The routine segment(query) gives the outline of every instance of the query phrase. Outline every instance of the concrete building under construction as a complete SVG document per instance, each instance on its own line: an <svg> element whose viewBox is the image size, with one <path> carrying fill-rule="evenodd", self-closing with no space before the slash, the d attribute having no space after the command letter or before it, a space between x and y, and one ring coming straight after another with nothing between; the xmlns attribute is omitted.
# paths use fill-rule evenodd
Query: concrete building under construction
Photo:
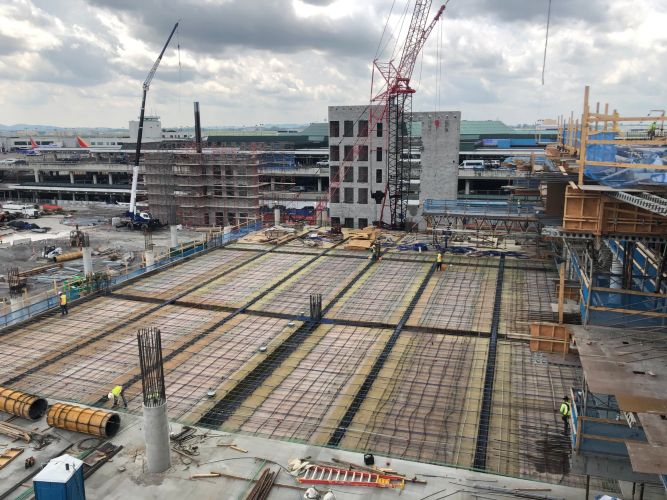
<svg viewBox="0 0 667 500"><path fill-rule="evenodd" d="M239 225L245 225L259 221L260 195L262 186L259 175L260 169L269 165L268 155L260 152L242 151L237 148L223 148L202 153L183 151L159 152L149 153L145 158L145 184L148 202L153 216L162 220L191 227Z"/></svg>

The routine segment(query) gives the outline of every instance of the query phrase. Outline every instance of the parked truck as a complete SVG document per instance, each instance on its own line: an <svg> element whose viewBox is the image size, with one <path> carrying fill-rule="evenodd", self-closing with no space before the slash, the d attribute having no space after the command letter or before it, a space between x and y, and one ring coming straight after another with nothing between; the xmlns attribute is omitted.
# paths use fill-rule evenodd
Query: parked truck
<svg viewBox="0 0 667 500"><path fill-rule="evenodd" d="M17 214L23 217L32 218L37 218L41 215L38 206L34 205L14 204L8 203L2 205L2 211L6 212L10 214Z"/></svg>

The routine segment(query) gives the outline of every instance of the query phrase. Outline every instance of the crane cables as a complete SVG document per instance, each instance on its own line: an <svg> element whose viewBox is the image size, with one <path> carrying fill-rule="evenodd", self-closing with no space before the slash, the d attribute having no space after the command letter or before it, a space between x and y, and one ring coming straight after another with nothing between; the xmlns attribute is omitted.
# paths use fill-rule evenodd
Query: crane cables
<svg viewBox="0 0 667 500"><path fill-rule="evenodd" d="M551 0L548 0L547 23L546 28L546 32L544 50L543 61L542 76L541 80L544 87L545 79L544 81L546 63L547 51L549 32L550 20L551 4Z"/></svg>

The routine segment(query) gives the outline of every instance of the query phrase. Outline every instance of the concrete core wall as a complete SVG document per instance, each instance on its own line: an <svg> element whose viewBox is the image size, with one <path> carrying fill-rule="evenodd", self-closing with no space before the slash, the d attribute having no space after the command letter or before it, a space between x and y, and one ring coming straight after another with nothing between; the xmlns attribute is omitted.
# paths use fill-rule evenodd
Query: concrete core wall
<svg viewBox="0 0 667 500"><path fill-rule="evenodd" d="M338 170L340 186L331 190L329 207L333 223L338 223L345 227L361 228L381 218L387 223L391 222L388 204L382 214L382 206L371 197L376 190L384 193L388 175L387 157L389 142L389 128L386 119L382 119L380 137L377 126L373 127L370 114L379 115L382 111L381 106L329 106L330 185L336 182L335 176ZM416 173L412 177L416 182L411 182L412 200L408 208L407 220L425 226L422 217L423 202L427 199L452 200L457 198L459 143L461 113L457 111L417 112L412 114L413 123L421 122L421 137L413 138L413 143L420 143L420 162L412 165ZM368 137L358 137L364 120L368 120ZM344 162L348 171L346 176L342 168ZM365 198L361 191L367 191Z"/></svg>

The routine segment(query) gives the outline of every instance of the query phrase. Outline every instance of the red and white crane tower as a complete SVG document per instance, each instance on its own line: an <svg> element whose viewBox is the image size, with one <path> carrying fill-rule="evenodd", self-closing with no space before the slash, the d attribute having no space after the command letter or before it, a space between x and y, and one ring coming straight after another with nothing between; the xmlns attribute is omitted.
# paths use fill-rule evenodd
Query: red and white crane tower
<svg viewBox="0 0 667 500"><path fill-rule="evenodd" d="M417 59L431 32L442 15L449 0L439 8L432 20L428 21L432 0L416 0L400 60L392 59L386 62L374 59L371 86L371 100L369 108L368 135L357 139L353 149L353 155L357 154L358 148L368 142L368 138L377 133L378 124L387 123L387 131L385 144L386 158L386 181L378 225L383 225L384 210L388 200L390 215L390 227L398 229L405 229L410 179L410 161L404 161L404 148L410 149L409 123L412 112L412 96L416 91L409 85ZM340 189L340 179L345 177L345 169L352 168L352 158L342 158L339 170L339 175L330 179L329 197L319 202L316 209L318 213L326 208L327 203L333 192ZM379 81L379 89L375 88Z"/></svg>

